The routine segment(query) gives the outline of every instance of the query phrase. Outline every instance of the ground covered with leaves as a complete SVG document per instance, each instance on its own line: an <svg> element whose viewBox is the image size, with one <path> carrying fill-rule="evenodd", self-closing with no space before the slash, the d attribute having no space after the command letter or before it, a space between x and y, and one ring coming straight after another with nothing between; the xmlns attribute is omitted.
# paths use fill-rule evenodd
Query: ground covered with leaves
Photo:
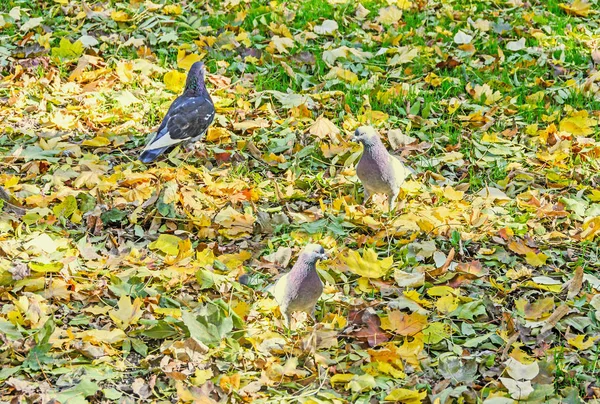
<svg viewBox="0 0 600 404"><path fill-rule="evenodd" d="M599 2L521 1L334 0L280 1L100 2L0 0L0 185L4 190L0 221L0 402L76 402L118 401L368 403L391 401L406 403L576 403L600 398L600 286L598 241L600 237L600 50ZM153 165L143 165L136 156L184 85L187 68L203 59L218 116L198 151L190 154L179 147ZM356 127L367 124L378 128L386 145L416 172L403 186L398 209L390 215L383 195L362 206L362 189L353 170L362 148L348 139ZM290 331L283 327L276 303L264 289L291 266L301 248L311 241L322 244L332 257L318 265L326 289L317 309L317 324L299 314Z"/></svg>

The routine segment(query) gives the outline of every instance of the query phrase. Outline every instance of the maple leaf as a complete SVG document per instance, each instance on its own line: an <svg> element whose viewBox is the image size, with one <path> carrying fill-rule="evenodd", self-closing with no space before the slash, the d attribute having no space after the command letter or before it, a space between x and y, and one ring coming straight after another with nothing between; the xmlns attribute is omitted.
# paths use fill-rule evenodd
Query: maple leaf
<svg viewBox="0 0 600 404"><path fill-rule="evenodd" d="M393 257L388 257L380 261L375 250L368 248L363 250L362 256L358 251L352 250L347 251L346 255L341 257L347 269L361 276L369 278L380 278L386 276L393 264Z"/></svg>
<svg viewBox="0 0 600 404"><path fill-rule="evenodd" d="M588 118L588 112L584 110L572 114L571 116L565 118L560 121L559 128L561 131L565 131L577 136L586 136L591 134L595 131L591 128L598 125L598 119Z"/></svg>
<svg viewBox="0 0 600 404"><path fill-rule="evenodd" d="M315 121L309 128L309 133L321 139L324 139L328 136L333 140L341 131L328 119L320 115Z"/></svg>
<svg viewBox="0 0 600 404"><path fill-rule="evenodd" d="M559 3L559 7L564 10L568 13L576 16L587 17L591 10L592 5L588 2L584 0L574 0L571 4Z"/></svg>
<svg viewBox="0 0 600 404"><path fill-rule="evenodd" d="M294 40L290 38L285 37L281 37L277 35L276 35L274 36L273 36L270 43L269 44L270 47L275 48L278 52L282 54L289 53L288 49L293 47L294 45Z"/></svg>
<svg viewBox="0 0 600 404"><path fill-rule="evenodd" d="M66 38L62 38L59 43L59 47L55 48L52 48L52 56L59 59L63 61L69 61L74 60L80 57L83 53L84 49L83 44L79 41L72 43Z"/></svg>
<svg viewBox="0 0 600 404"><path fill-rule="evenodd" d="M392 4L391 6L385 8L379 9L379 15L377 21L383 24L390 25L395 23L399 21L402 17L402 10Z"/></svg>
<svg viewBox="0 0 600 404"><path fill-rule="evenodd" d="M427 316L417 313L407 314L396 310L389 313L387 318L389 325L382 323L382 327L393 331L400 335L407 336L412 336L422 331L427 324Z"/></svg>
<svg viewBox="0 0 600 404"><path fill-rule="evenodd" d="M109 311L109 315L119 329L124 330L131 325L136 324L142 315L142 311L141 307L143 302L140 298L136 298L132 304L131 299L128 295L122 295L118 303L118 310L113 309Z"/></svg>

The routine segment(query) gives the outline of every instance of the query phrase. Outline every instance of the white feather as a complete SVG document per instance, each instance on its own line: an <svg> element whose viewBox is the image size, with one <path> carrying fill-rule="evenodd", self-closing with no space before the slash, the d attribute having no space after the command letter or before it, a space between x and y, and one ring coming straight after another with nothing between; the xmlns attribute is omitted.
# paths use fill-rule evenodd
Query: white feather
<svg viewBox="0 0 600 404"><path fill-rule="evenodd" d="M158 149L162 148L167 147L181 143L187 139L174 139L169 136L169 132L157 139L155 137L144 149L144 151Z"/></svg>
<svg viewBox="0 0 600 404"><path fill-rule="evenodd" d="M409 170L396 156L392 156L392 164L395 178L397 186L401 186L404 182L411 174Z"/></svg>
<svg viewBox="0 0 600 404"><path fill-rule="evenodd" d="M284 299L286 288L287 290L288 274L287 272L286 274L281 277L272 287L269 291L274 297L277 302L281 305Z"/></svg>

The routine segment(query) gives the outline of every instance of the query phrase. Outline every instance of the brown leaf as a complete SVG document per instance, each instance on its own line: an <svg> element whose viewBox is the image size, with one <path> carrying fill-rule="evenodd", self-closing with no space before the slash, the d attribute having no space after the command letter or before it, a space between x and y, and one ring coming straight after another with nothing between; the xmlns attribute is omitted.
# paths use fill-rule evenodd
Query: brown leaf
<svg viewBox="0 0 600 404"><path fill-rule="evenodd" d="M591 51L591 56L592 60L595 65L600 65L600 50L596 49L595 49Z"/></svg>
<svg viewBox="0 0 600 404"><path fill-rule="evenodd" d="M569 283L567 299L572 299L578 295L582 287L583 277L584 274L582 266L578 266L575 270L573 278L572 278Z"/></svg>
<svg viewBox="0 0 600 404"><path fill-rule="evenodd" d="M366 340L371 347L389 341L389 336L380 328L381 321L373 309L357 310L349 312L348 320L349 324L360 327L362 327L358 330L353 332L352 335L356 338Z"/></svg>
<svg viewBox="0 0 600 404"><path fill-rule="evenodd" d="M562 304L562 305L558 307L546 321L546 323L540 331L540 334L543 334L551 329L556 326L556 324L571 310L566 304Z"/></svg>
<svg viewBox="0 0 600 404"><path fill-rule="evenodd" d="M474 260L468 263L459 263L455 269L456 272L463 274L467 277L472 279L481 277L489 275L489 270L483 267L480 261Z"/></svg>
<svg viewBox="0 0 600 404"><path fill-rule="evenodd" d="M520 255L525 255L528 253L534 253L535 255L535 250L534 250L527 246L522 243L521 241L517 240L518 241L513 241L509 243L508 248L512 251Z"/></svg>
<svg viewBox="0 0 600 404"><path fill-rule="evenodd" d="M436 67L439 69L446 69L451 70L461 65L463 63L453 58L452 56L448 55L446 60L438 63L437 62Z"/></svg>

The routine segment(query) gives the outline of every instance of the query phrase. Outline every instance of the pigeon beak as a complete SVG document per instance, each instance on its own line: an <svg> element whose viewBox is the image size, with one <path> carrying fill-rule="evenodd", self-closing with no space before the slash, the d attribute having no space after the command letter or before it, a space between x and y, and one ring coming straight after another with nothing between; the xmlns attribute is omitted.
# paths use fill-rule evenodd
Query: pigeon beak
<svg viewBox="0 0 600 404"><path fill-rule="evenodd" d="M324 253L319 255L319 259L322 260L326 260L330 257L329 256L326 252Z"/></svg>

